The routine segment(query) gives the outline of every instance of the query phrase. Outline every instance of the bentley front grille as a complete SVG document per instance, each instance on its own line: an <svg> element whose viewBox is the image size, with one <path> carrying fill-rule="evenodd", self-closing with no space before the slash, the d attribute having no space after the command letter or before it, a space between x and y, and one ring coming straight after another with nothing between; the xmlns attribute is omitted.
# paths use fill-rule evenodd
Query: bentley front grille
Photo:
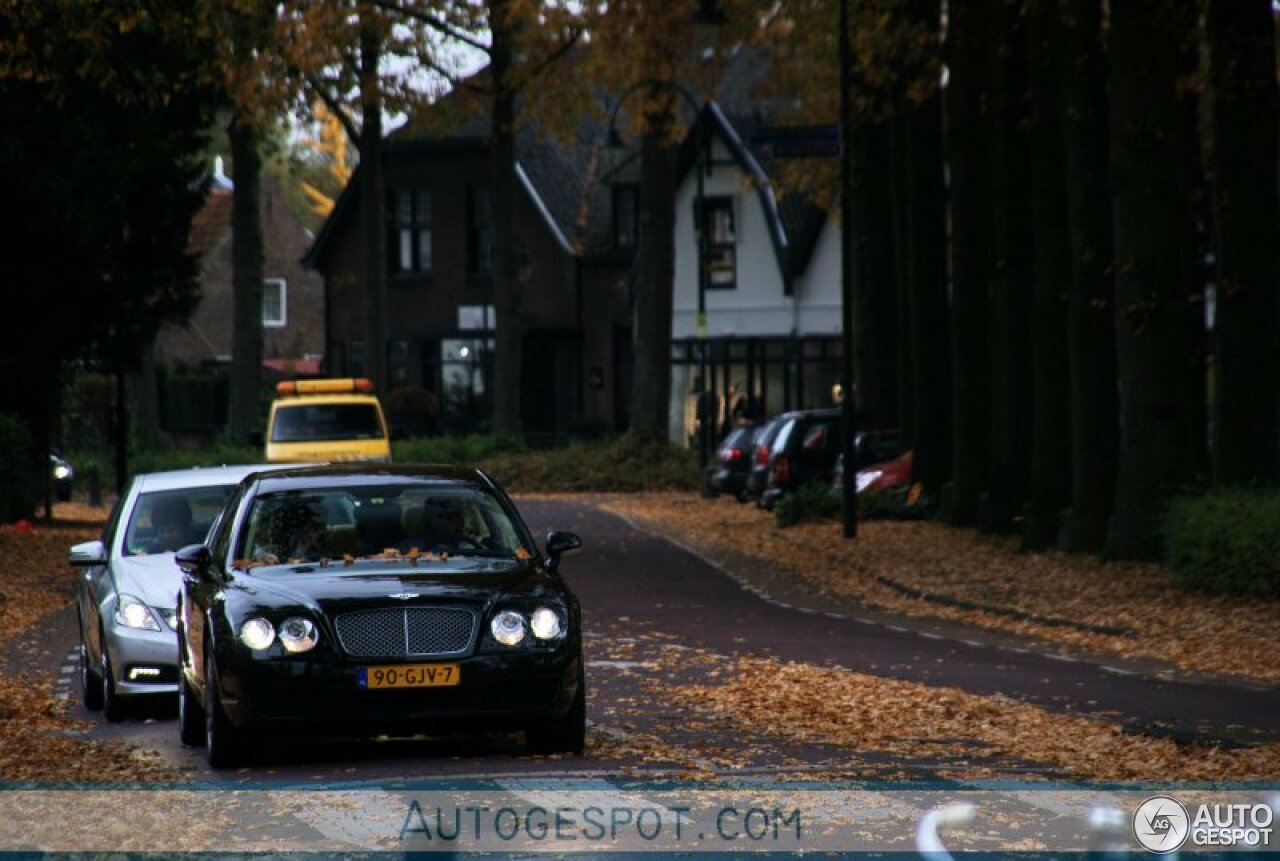
<svg viewBox="0 0 1280 861"><path fill-rule="evenodd" d="M351 612L339 616L334 620L342 649L352 657L365 658L425 657L459 655L467 651L471 644L476 622L476 615L467 609L432 607L404 607Z"/></svg>

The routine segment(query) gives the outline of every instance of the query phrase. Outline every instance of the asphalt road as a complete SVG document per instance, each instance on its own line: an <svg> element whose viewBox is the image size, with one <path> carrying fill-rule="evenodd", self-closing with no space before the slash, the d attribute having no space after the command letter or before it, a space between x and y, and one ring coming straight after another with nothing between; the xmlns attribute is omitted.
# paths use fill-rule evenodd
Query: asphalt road
<svg viewBox="0 0 1280 861"><path fill-rule="evenodd" d="M585 549L566 558L562 568L584 607L592 751L582 759L526 756L520 735L404 740L348 740L273 746L257 768L222 774L207 771L201 752L179 745L172 706L164 702L112 725L81 707L70 666L76 638L73 611L59 614L17 650L33 672L58 674L76 715L91 720L90 737L126 740L158 752L166 763L200 778L221 781L275 780L376 781L446 777L494 777L548 774L596 777L623 774L676 775L694 769L717 771L727 756L735 760L735 776L805 772L895 779L928 777L946 763L865 754L831 747L780 743L753 728L697 719L655 693L654 681L697 682L709 679L708 665L694 656L764 656L847 668L887 677L955 687L979 694L1000 693L1056 710L1108 716L1137 731L1187 738L1257 741L1280 738L1280 689L1201 681L1177 681L1145 676L1114 661L1095 663L1048 654L1049 650L949 625L945 632L918 621L865 614L845 616L780 604L749 590L700 557L581 502L527 501L520 506L537 535L553 528L577 531ZM635 740L657 738L677 752L665 757ZM1016 775L1018 763L999 764Z"/></svg>

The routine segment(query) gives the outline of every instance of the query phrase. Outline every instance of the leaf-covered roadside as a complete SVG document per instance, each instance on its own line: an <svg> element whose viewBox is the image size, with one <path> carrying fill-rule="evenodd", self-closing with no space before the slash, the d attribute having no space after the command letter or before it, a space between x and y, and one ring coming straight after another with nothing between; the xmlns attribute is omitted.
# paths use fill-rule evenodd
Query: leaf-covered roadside
<svg viewBox="0 0 1280 861"><path fill-rule="evenodd" d="M877 751L916 758L927 757L957 763L937 776L971 779L1008 776L995 769L965 761L989 757L1007 757L1044 766L1041 775L1056 773L1079 779L1111 781L1226 781L1271 780L1280 772L1280 743L1227 750L1199 745L1181 747L1172 740L1124 733L1117 725L1094 719L1056 713L999 696L978 696L952 688L940 688L803 664L744 658L731 663L724 684L673 689L672 696L681 704L782 738L833 745L859 752Z"/></svg>
<svg viewBox="0 0 1280 861"><path fill-rule="evenodd" d="M1018 553L1015 540L980 535L930 522L869 522L861 524L856 541L844 540L839 523L807 523L780 530L764 512L726 498L706 500L687 494L653 493L606 497L601 506L710 554L742 554L801 580L820 602L824 598L852 599L897 612L957 620L1102 653L1169 662L1189 671L1240 676L1268 682L1280 682L1280 664L1274 661L1274 643L1280 639L1280 601L1207 597L1172 586L1164 569L1151 564L1105 563L1082 555ZM997 613L962 608L909 596L885 581L926 594L1007 609L1021 615L1069 621L1076 625L1049 625ZM1119 634L1085 629L1079 626L1125 631Z"/></svg>
<svg viewBox="0 0 1280 861"><path fill-rule="evenodd" d="M12 651L21 634L39 619L66 606L72 596L73 574L66 564L68 546L98 537L107 509L69 503L55 505L53 521L37 521L32 532L10 526L0 527L0 564L4 573L0 585L0 629L7 635L0 647L6 651L6 671L0 675L0 780L85 781L151 781L179 779L149 754L126 745L88 741L80 736L87 725L70 717L48 683L32 680L24 670L24 654Z"/></svg>

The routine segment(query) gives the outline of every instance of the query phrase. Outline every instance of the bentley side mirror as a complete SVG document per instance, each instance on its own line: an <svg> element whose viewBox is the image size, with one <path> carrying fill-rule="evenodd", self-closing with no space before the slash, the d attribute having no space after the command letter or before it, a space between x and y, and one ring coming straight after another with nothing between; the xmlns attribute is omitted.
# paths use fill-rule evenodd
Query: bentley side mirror
<svg viewBox="0 0 1280 861"><path fill-rule="evenodd" d="M203 579L207 574L212 561L212 556L208 547L202 544L197 544L184 547L175 553L174 559L179 568L186 574Z"/></svg>
<svg viewBox="0 0 1280 861"><path fill-rule="evenodd" d="M573 533L557 531L547 533L545 544L549 567L554 570L557 566L561 555L567 552L580 549L582 545L581 537Z"/></svg>

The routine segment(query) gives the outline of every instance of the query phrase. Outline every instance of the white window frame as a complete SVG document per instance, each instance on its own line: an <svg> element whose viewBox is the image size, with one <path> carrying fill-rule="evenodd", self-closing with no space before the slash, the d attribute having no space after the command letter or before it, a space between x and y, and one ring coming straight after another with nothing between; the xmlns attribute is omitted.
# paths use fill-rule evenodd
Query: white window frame
<svg viewBox="0 0 1280 861"><path fill-rule="evenodd" d="M283 278L264 278L263 285L264 290L262 312L262 323L264 328L283 328L287 326L287 281ZM278 319L268 319L266 298L268 289L274 287L278 288L280 314Z"/></svg>

